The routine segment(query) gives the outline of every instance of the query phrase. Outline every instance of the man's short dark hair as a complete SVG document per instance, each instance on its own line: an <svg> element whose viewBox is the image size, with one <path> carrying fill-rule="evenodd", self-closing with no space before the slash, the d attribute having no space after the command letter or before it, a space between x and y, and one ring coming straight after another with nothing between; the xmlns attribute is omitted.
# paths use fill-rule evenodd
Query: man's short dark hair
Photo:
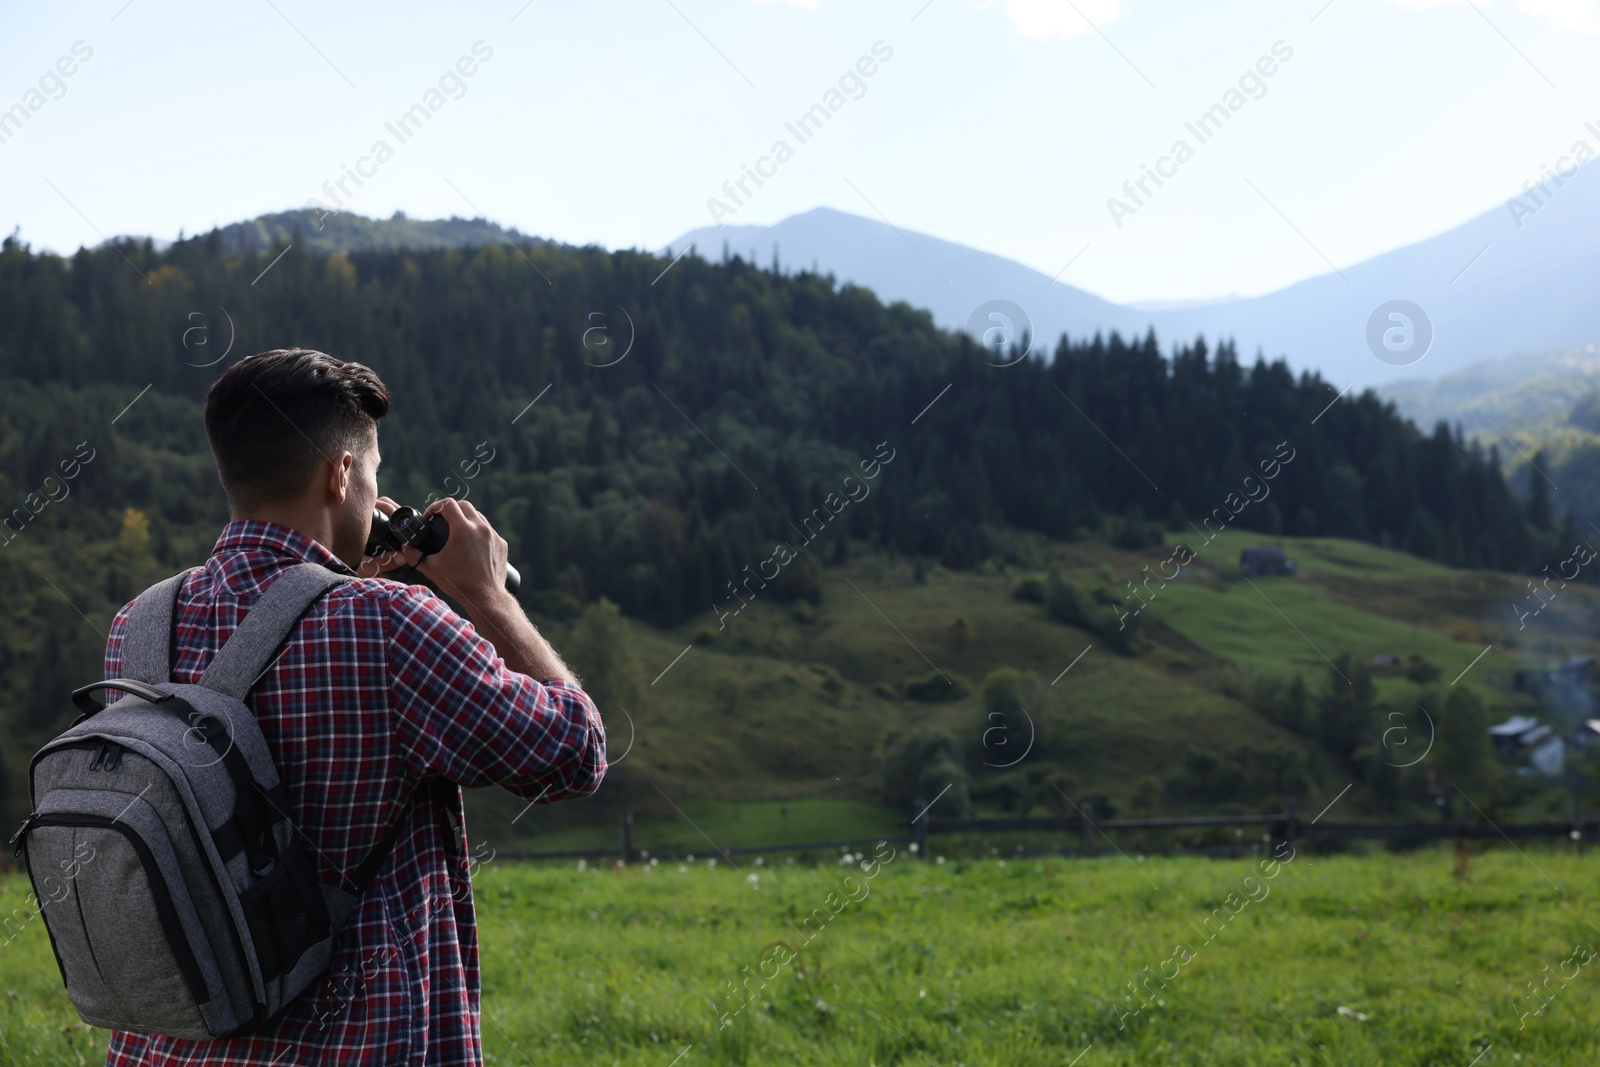
<svg viewBox="0 0 1600 1067"><path fill-rule="evenodd" d="M311 481L320 462L344 450L360 455L367 433L389 410L389 393L377 374L364 364L341 361L317 350L280 348L246 357L224 371L209 388L205 408L206 432L224 490L235 513L296 500Z"/></svg>

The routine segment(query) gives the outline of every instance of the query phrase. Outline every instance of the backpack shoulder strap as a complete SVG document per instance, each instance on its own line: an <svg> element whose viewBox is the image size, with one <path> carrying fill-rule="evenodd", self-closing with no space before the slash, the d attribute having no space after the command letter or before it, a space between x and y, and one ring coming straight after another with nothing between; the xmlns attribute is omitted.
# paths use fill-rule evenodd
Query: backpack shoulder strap
<svg viewBox="0 0 1600 1067"><path fill-rule="evenodd" d="M285 569L270 585L246 614L240 625L224 644L202 674L199 685L242 701L307 609L329 589L353 578L315 563L303 562Z"/></svg>
<svg viewBox="0 0 1600 1067"><path fill-rule="evenodd" d="M441 778L428 777L418 782L402 805L401 813L360 864L345 876L345 881L354 886L357 895L363 894L381 872L398 842L400 836L414 810L428 801L442 798L444 785L448 781Z"/></svg>
<svg viewBox="0 0 1600 1067"><path fill-rule="evenodd" d="M176 600L186 578L199 567L187 569L148 588L136 598L126 620L121 653L121 675L125 678L148 683L165 683L171 680L171 653Z"/></svg>
<svg viewBox="0 0 1600 1067"><path fill-rule="evenodd" d="M373 847L367 856L355 869L344 876L346 881L352 885L357 896L363 895L383 868L394 849L412 811L421 801L419 788L407 798L396 821Z"/></svg>

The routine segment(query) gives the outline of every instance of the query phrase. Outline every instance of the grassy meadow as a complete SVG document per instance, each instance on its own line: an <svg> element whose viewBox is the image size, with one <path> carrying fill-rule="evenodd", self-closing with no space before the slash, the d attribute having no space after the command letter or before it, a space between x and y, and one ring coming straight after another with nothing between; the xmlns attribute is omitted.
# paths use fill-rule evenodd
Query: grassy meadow
<svg viewBox="0 0 1600 1067"><path fill-rule="evenodd" d="M863 872L860 863L632 866L627 869L488 863L474 880L483 941L483 1031L487 1063L628 1065L767 1064L1111 1065L1161 1063L1207 1065L1580 1065L1600 1060L1600 971L1576 948L1600 946L1600 858L1550 848L1520 853L1503 846L1471 857L1461 875L1449 851L1329 856L1301 852L1274 868L1257 858L965 859L921 863L902 850ZM0 1064L101 1063L105 1034L81 1025L61 993L43 928L36 920L0 949ZM0 893L6 911L21 904L25 883L13 876ZM748 980L749 997L734 998L729 985L756 975ZM1550 991L1533 1001L1527 985L1543 980Z"/></svg>

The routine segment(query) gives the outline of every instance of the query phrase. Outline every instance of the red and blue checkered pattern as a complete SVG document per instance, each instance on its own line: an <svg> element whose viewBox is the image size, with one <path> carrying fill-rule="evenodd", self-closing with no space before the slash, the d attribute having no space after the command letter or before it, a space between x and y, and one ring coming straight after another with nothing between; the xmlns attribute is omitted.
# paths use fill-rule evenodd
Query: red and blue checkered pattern
<svg viewBox="0 0 1600 1067"><path fill-rule="evenodd" d="M497 786L541 804L595 792L606 770L604 729L595 703L576 686L511 672L486 639L424 586L356 577L315 602L245 700L260 723L293 806L292 815L330 885L356 867L405 809L412 791L427 784L388 862L340 933L331 971L259 1035L209 1043L113 1031L106 1062L113 1067L193 1065L481 1064L479 955L460 787ZM303 560L354 573L319 542L286 525L243 519L227 525L205 565L184 582L176 607L173 681L194 683L256 599L282 569ZM117 678L128 605L113 622L105 657L106 678Z"/></svg>

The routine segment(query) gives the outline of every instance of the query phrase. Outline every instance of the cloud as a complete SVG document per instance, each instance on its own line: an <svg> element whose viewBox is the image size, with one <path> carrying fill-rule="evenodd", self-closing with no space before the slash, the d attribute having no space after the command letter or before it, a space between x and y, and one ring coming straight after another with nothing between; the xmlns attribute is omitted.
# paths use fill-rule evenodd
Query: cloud
<svg viewBox="0 0 1600 1067"><path fill-rule="evenodd" d="M1004 11L1007 18L1023 37L1038 41L1067 40L1095 33L1095 27L1114 21L1120 13L1121 0L1004 0ZM992 6L994 0L982 6Z"/></svg>
<svg viewBox="0 0 1600 1067"><path fill-rule="evenodd" d="M1600 34L1600 19L1597 15L1597 0L1516 0L1517 7L1534 16L1546 19L1558 27L1564 29L1580 30L1590 34ZM1466 5L1473 0L1388 0L1391 4L1407 10L1422 11L1452 5ZM1493 0L1477 0L1486 8Z"/></svg>
<svg viewBox="0 0 1600 1067"><path fill-rule="evenodd" d="M1561 28L1581 29L1589 33L1600 33L1600 22L1597 17L1595 0L1519 0L1519 6L1532 14L1547 18Z"/></svg>
<svg viewBox="0 0 1600 1067"><path fill-rule="evenodd" d="M1095 28L1116 21L1122 12L1123 0L980 0L980 10L1002 4L1006 18L1024 38L1037 41L1068 40L1095 33ZM1530 15L1547 20L1559 28L1600 34L1600 0L1513 0L1516 6ZM1498 0L1387 0L1391 5L1410 11L1424 11L1447 6L1476 4L1485 7L1494 6ZM786 3L810 9L815 9L817 0L756 0L757 4Z"/></svg>

